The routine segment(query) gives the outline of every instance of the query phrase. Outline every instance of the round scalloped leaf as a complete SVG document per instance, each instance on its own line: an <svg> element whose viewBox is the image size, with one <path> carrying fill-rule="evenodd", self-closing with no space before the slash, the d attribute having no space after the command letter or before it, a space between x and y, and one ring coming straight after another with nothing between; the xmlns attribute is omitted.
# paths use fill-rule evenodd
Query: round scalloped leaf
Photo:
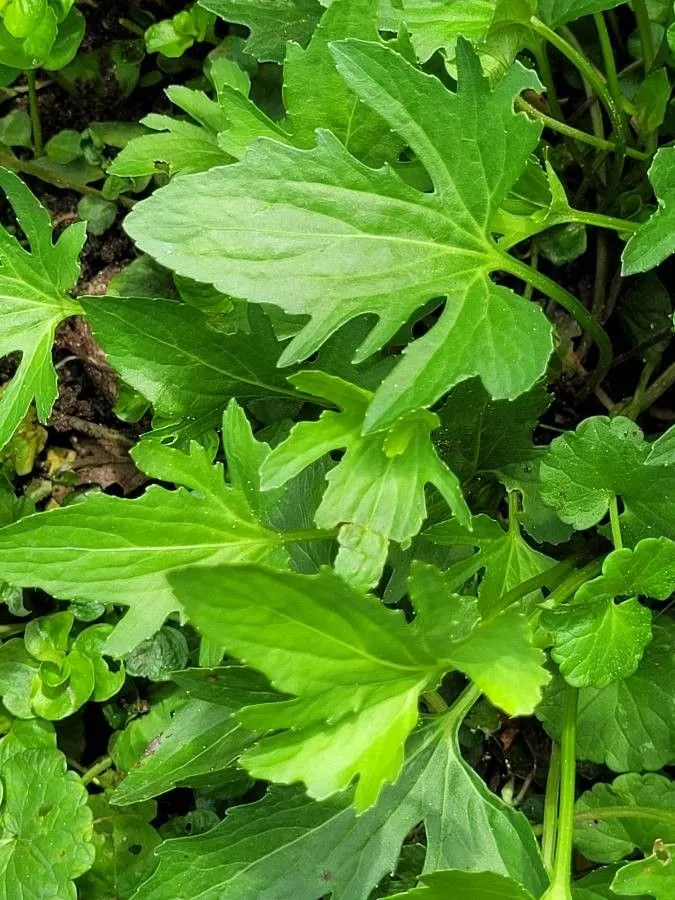
<svg viewBox="0 0 675 900"><path fill-rule="evenodd" d="M0 896L8 898L37 897L56 900L75 900L77 895L73 880L88 870L95 858L92 843L92 814L87 805L87 793L76 774L66 771L65 757L58 751L44 748L26 750L15 754L3 763L1 776L4 788L4 801L0 817Z"/></svg>
<svg viewBox="0 0 675 900"><path fill-rule="evenodd" d="M33 711L38 715L49 720L58 720L68 717L88 701L94 690L95 680L93 663L89 657L77 651L73 651L67 656L62 665L58 667L48 662L41 664L39 675L33 682L31 700Z"/></svg>
<svg viewBox="0 0 675 900"><path fill-rule="evenodd" d="M661 617L653 629L653 640L647 647L637 670L629 677L603 688L583 688L580 693L577 726L577 751L579 758L603 764L618 772L657 770L675 760L675 696L671 688L675 678L675 624ZM536 712L553 738L559 739L562 714L562 693L565 681L558 676L547 690Z"/></svg>
<svg viewBox="0 0 675 900"><path fill-rule="evenodd" d="M73 644L73 650L78 651L90 659L93 667L95 682L91 699L98 702L102 702L111 698L120 690L125 680L125 668L122 662L116 664L116 669L103 658L102 651L103 646L113 630L113 626L108 624L98 624L84 629L77 637Z"/></svg>

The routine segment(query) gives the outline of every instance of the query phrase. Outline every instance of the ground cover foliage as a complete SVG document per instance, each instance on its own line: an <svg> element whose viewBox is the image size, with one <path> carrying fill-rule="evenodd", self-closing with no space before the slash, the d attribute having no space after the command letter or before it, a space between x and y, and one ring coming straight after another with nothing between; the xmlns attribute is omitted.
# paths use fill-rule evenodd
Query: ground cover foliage
<svg viewBox="0 0 675 900"><path fill-rule="evenodd" d="M0 463L0 896L98 900L359 900L392 896L423 900L675 898L675 622L675 436L672 278L675 247L675 11L670 0L204 0L195 2L0 1Z"/></svg>

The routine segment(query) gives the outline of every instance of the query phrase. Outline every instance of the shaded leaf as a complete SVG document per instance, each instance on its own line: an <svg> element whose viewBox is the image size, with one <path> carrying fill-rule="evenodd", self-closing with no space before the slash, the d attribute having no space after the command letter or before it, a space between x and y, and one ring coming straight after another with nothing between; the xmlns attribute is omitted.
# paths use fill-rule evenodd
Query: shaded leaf
<svg viewBox="0 0 675 900"><path fill-rule="evenodd" d="M649 177L658 201L658 208L628 241L622 255L622 269L624 276L646 271L658 265L675 250L674 206L675 202L675 147L665 147L658 150L649 169Z"/></svg>
<svg viewBox="0 0 675 900"><path fill-rule="evenodd" d="M668 842L675 842L675 784L668 778L654 774L641 775L632 773L619 776L610 784L598 783L578 798L576 807L575 844L588 860L599 862L616 862L640 849L645 854L649 853L658 838ZM612 819L612 811L628 814ZM593 818L596 810L603 814L597 820ZM584 821L579 821L579 815L584 815Z"/></svg>

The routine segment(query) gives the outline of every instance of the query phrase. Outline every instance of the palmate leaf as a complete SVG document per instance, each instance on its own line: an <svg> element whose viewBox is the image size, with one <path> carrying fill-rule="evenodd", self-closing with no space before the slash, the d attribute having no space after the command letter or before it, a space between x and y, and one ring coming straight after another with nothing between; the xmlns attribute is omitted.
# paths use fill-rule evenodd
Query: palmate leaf
<svg viewBox="0 0 675 900"><path fill-rule="evenodd" d="M360 811L374 804L384 784L396 780L402 767L404 742L417 722L419 693L436 684L444 672L455 666L476 680L478 686L513 715L531 712L539 701L542 685L549 679L542 667L543 653L531 646L531 634L525 620L513 610L478 624L467 636L452 634L453 622L447 622L445 641L440 640L438 627L432 623L429 635L423 622L410 628L399 613L386 609L378 599L351 588L328 568L313 577L249 566L228 568L196 567L169 576L178 598L201 633L265 675L277 689L293 695L293 699L245 708L238 716L243 725L259 732L275 731L242 756L242 764L253 776L283 783L305 781L309 795L320 800L346 788L360 775L354 802Z"/></svg>
<svg viewBox="0 0 675 900"><path fill-rule="evenodd" d="M492 29L498 30L506 25L525 25L535 10L537 0L402 0L400 16L411 36L411 40L421 62L429 59L435 51L442 48L448 56L453 56L457 41L460 36L469 40L476 45L481 45L489 38Z"/></svg>
<svg viewBox="0 0 675 900"><path fill-rule="evenodd" d="M473 871L481 869L512 877L538 897L547 882L532 830L521 813L503 803L462 759L456 737L462 716L452 714L423 728L410 739L401 776L395 784L385 787L375 807L356 817L349 792L318 804L299 789L272 787L260 802L230 809L225 819L209 833L194 838L166 841L158 852L160 860L156 874L136 893L134 900L174 900L178 895L188 900L235 900L268 892L278 900L317 900L330 891L333 900L361 900L396 864L401 844L412 829L423 822L426 835L426 870L455 867Z"/></svg>
<svg viewBox="0 0 675 900"><path fill-rule="evenodd" d="M323 10L318 0L199 0L199 5L215 13L230 22L246 25L251 31L246 47L248 53L260 61L283 62L287 41L293 41L303 45L308 41Z"/></svg>
<svg viewBox="0 0 675 900"><path fill-rule="evenodd" d="M468 525L469 513L457 479L437 455L429 434L439 422L433 413L422 411L404 417L384 435L380 433L363 436L362 429L372 393L338 378L318 371L308 371L288 378L297 388L339 407L340 412L326 411L317 421L301 422L295 426L287 439L276 447L263 462L261 469L261 486L263 490L278 488L332 450L346 450L342 459L327 475L328 487L315 514L316 525L327 530L344 523L340 536L341 549L336 564L339 572L356 583L368 585L378 581L385 560L388 540L393 540L405 545L418 533L426 516L425 485L432 482L459 520Z"/></svg>
<svg viewBox="0 0 675 900"><path fill-rule="evenodd" d="M651 449L638 426L625 417L618 416L610 420L606 417L594 417L584 420L575 430L553 440L549 452L540 464L541 494L546 503L553 507L561 519L579 529L589 528L598 523L607 513L612 497L620 496L626 508L620 519L626 527L626 536L631 541L650 536L665 536L675 541L675 467L668 465L668 455L650 457Z"/></svg>
<svg viewBox="0 0 675 900"><path fill-rule="evenodd" d="M255 519L242 493L224 483L222 465L212 466L209 454L196 443L187 454L154 441L138 444L133 453L136 463L152 477L186 486L174 491L154 485L137 499L130 500L94 493L77 504L30 516L0 531L0 578L14 584L40 587L58 597L129 606L129 611L106 642L106 652L121 657L158 630L168 615L181 610L165 577L169 570L197 562L287 561L281 535Z"/></svg>
<svg viewBox="0 0 675 900"><path fill-rule="evenodd" d="M0 449L8 442L34 401L39 421L46 423L57 395L57 380L51 357L55 329L62 320L79 312L81 308L67 294L79 277L79 255L86 237L85 223L78 223L66 229L54 245L52 238L52 224L48 213L14 173L0 167L0 185L14 209L19 224L29 242L30 251L24 249L16 238L0 226L0 358L14 352L21 353L21 361L14 377L0 395Z"/></svg>
<svg viewBox="0 0 675 900"><path fill-rule="evenodd" d="M287 116L283 126L290 134L290 139L297 147L315 147L317 127L327 129L357 158L370 165L395 160L404 143L391 130L387 122L375 111L361 101L337 70L331 50L331 42L351 38L378 42L377 0L333 0L316 28L306 50L293 43L288 45L284 67L284 84L283 93Z"/></svg>
<svg viewBox="0 0 675 900"><path fill-rule="evenodd" d="M611 784L599 783L581 795L576 804L577 823L575 827L575 845L588 860L605 863L615 862L634 853L638 849L648 854L658 838L670 843L675 842L675 783L661 775L631 773L617 777ZM593 814L597 810L609 811L614 809L633 813L624 817L596 819ZM580 815L584 821L578 821Z"/></svg>
<svg viewBox="0 0 675 900"><path fill-rule="evenodd" d="M532 386L543 373L551 350L551 329L540 309L488 279L489 271L509 265L490 239L490 218L519 176L539 138L540 126L513 111L513 97L537 80L518 65L491 92L469 47L462 45L458 94L447 91L438 80L414 69L393 51L374 43L346 41L333 46L337 67L350 86L412 146L434 182L435 192L427 195L405 184L390 169L373 170L357 162L330 133L317 132L317 149L303 152L265 139L254 143L241 163L177 180L136 207L127 220L127 229L142 249L173 270L243 299L280 305L288 312L312 316L280 358L287 365L313 353L335 330L354 317L371 313L380 320L356 354L362 360L378 349L431 297L447 297L444 313L426 335L410 345L405 356L377 392L365 423L367 430L383 429L404 413L431 404L455 383L479 374L491 396L513 398ZM188 229L183 213L187 203L195 213Z"/></svg>
<svg viewBox="0 0 675 900"><path fill-rule="evenodd" d="M576 687L590 686L601 688L634 672L651 637L651 612L633 597L637 595L665 600L675 591L675 542L665 538L648 538L638 543L634 549L622 548L611 553L604 559L602 575L584 584L577 592L573 600L543 614L541 623L552 632L554 641L552 653L568 683ZM621 596L634 598L616 604L615 599Z"/></svg>
<svg viewBox="0 0 675 900"><path fill-rule="evenodd" d="M649 177L658 201L658 208L628 241L622 255L622 271L624 275L630 275L646 271L658 265L675 251L675 147L663 147L656 153L649 171Z"/></svg>

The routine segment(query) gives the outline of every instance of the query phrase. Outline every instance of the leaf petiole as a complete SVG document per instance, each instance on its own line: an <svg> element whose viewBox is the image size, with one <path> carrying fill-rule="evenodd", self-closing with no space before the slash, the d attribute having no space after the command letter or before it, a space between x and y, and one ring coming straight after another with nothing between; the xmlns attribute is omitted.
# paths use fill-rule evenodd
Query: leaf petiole
<svg viewBox="0 0 675 900"><path fill-rule="evenodd" d="M649 72L653 64L655 56L655 49L649 14L645 0L633 0L632 5L633 12L636 20L642 52L643 63L645 72Z"/></svg>
<svg viewBox="0 0 675 900"><path fill-rule="evenodd" d="M545 795L541 845L543 862L548 873L552 876L555 853L560 783L560 745L552 741Z"/></svg>
<svg viewBox="0 0 675 900"><path fill-rule="evenodd" d="M80 780L82 785L85 786L91 782L96 781L97 777L107 771L112 766L113 762L111 756L105 756L93 765L83 773Z"/></svg>
<svg viewBox="0 0 675 900"><path fill-rule="evenodd" d="M599 356L598 364L592 378L592 388L596 387L601 383L611 366L613 358L612 344L606 332L581 302L567 290L539 271L509 255L502 253L500 264L496 266L532 285L564 308L593 339L598 348Z"/></svg>
<svg viewBox="0 0 675 900"><path fill-rule="evenodd" d="M535 32L554 46L572 63L591 86L603 103L611 120L613 128L617 136L617 152L622 154L627 152L627 129L622 109L618 107L605 81L592 64L568 41L546 25L534 15L530 20L530 25Z"/></svg>
<svg viewBox="0 0 675 900"><path fill-rule="evenodd" d="M576 756L576 724L579 690L567 685L565 691L561 740L560 745L560 784L556 841L551 884L548 890L542 895L542 900L572 900L571 887L571 867L575 814Z"/></svg>
<svg viewBox="0 0 675 900"><path fill-rule="evenodd" d="M619 517L617 495L613 495L610 501L609 506L610 524L613 542L616 550L621 549L623 545Z"/></svg>
<svg viewBox="0 0 675 900"><path fill-rule="evenodd" d="M599 150L608 150L616 153L623 152L631 158L641 161L645 161L651 158L649 154L630 147L623 148L617 143L581 130L567 124L540 111L520 97L515 104L516 108L526 113L531 117L537 119L550 129L562 135L593 147Z"/></svg>
<svg viewBox="0 0 675 900"><path fill-rule="evenodd" d="M32 128L33 142L34 152L36 157L42 156L44 149L42 129L37 92L36 78L36 74L35 70L31 69L26 71L26 75L28 90L29 106Z"/></svg>

